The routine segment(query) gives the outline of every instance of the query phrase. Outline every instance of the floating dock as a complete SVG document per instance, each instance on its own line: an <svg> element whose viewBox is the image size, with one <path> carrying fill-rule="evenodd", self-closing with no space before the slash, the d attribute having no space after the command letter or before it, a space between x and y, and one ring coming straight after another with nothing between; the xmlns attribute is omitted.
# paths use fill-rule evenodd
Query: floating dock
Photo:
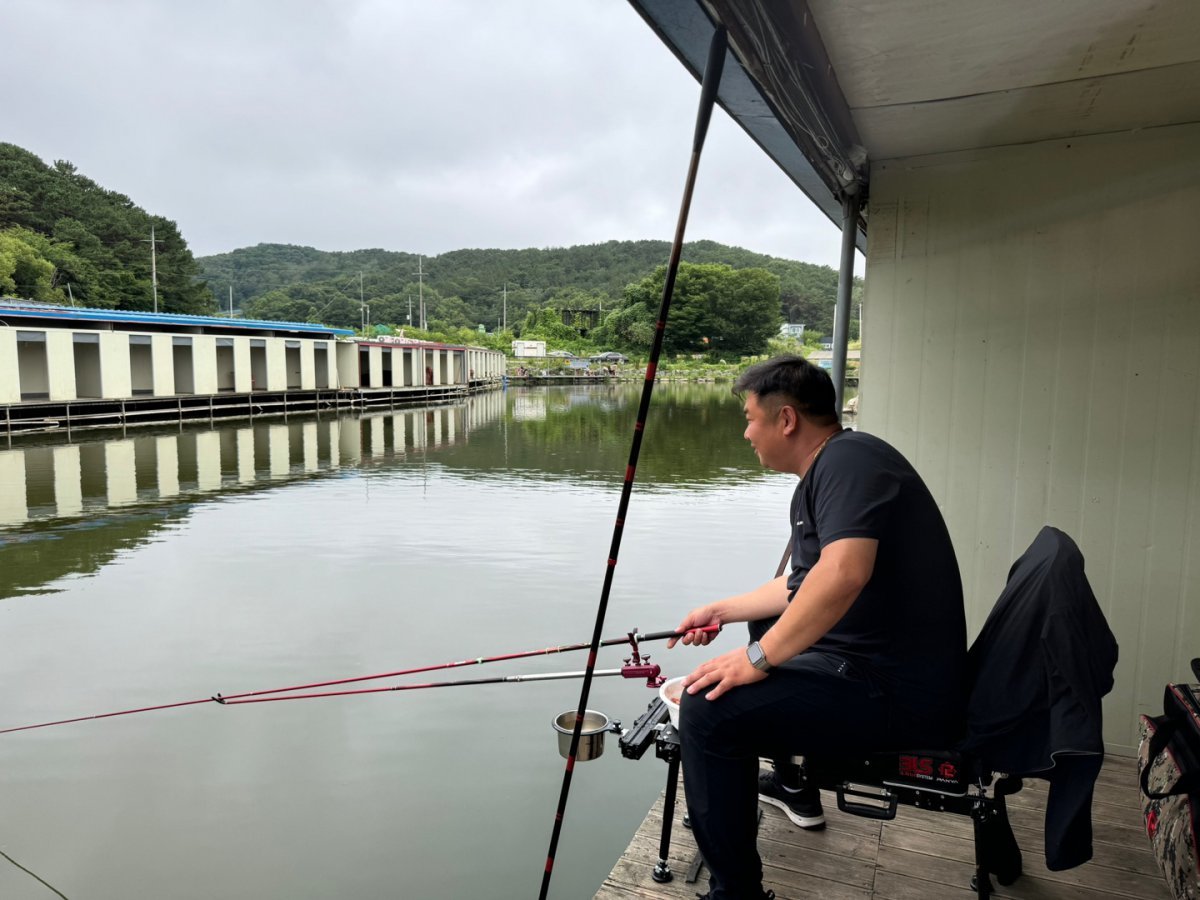
<svg viewBox="0 0 1200 900"><path fill-rule="evenodd" d="M353 332L316 324L65 307L7 299L0 303L0 433L36 432L265 415L451 402L471 393L500 388L504 372L504 355L498 351L382 336L371 340L349 339Z"/></svg>
<svg viewBox="0 0 1200 900"><path fill-rule="evenodd" d="M971 900L977 896L969 887L974 870L972 822L966 817L901 806L894 821L882 822L839 813L834 796L824 792L827 829L809 833L793 826L780 810L764 805L758 843L765 870L765 884L781 900L868 900ZM994 897L1027 900L1169 900L1170 896L1147 839L1138 800L1136 761L1108 756L1097 782L1092 810L1094 858L1084 865L1064 872L1050 872L1044 865L1043 826L1048 784L1041 780L1025 778L1023 790L1007 798L1008 815L1023 856L1024 874L1009 888L995 884ZM650 877L658 856L663 804L660 797L594 899L638 898L642 900L693 900L708 889L708 870L703 868L693 884L685 880L698 852L690 830L682 825L683 809L681 785L669 858L673 881L660 885Z"/></svg>
<svg viewBox="0 0 1200 900"><path fill-rule="evenodd" d="M145 425L182 424L193 422L215 424L219 421L277 416L287 419L289 415L355 412L458 403L470 394L496 388L493 382L477 382L467 385L385 389L296 390L289 391L195 395L111 400L31 401L0 407L0 434L8 439L24 434L62 433L70 436L74 431L96 428L126 428Z"/></svg>

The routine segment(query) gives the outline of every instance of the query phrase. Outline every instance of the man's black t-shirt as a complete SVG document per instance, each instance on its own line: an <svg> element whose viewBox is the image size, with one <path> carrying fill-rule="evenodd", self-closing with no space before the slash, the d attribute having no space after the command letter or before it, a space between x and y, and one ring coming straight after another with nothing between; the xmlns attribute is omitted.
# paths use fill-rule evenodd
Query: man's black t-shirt
<svg viewBox="0 0 1200 900"><path fill-rule="evenodd" d="M793 533L792 570L787 582L793 596L828 544L843 538L871 538L879 541L873 575L846 615L809 649L830 652L845 658L898 706L924 719L961 715L967 684L966 630L961 582L953 547L943 518L923 480L897 450L878 438L861 432L845 431L835 435L820 452L796 490L791 507Z"/></svg>

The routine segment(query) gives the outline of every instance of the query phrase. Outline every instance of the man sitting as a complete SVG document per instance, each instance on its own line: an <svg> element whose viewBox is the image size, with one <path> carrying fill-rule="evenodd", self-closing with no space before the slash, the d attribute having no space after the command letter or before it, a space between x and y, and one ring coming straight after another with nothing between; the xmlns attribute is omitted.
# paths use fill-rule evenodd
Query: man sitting
<svg viewBox="0 0 1200 900"><path fill-rule="evenodd" d="M686 615L678 629L766 620L756 641L700 665L685 681L680 727L687 804L695 838L711 871L710 900L756 900L774 895L762 888L762 867L756 846L759 758L788 759L793 754L833 754L952 743L962 729L967 678L965 618L960 577L946 525L924 482L899 452L877 437L840 428L830 376L800 357L779 357L749 368L737 381L733 390L744 397L746 436L763 466L800 477L791 502L791 571L753 590L700 606ZM811 796L789 796L775 776L765 776L762 799L791 808L801 826L821 812ZM708 644L710 635L695 633L681 638L684 644Z"/></svg>

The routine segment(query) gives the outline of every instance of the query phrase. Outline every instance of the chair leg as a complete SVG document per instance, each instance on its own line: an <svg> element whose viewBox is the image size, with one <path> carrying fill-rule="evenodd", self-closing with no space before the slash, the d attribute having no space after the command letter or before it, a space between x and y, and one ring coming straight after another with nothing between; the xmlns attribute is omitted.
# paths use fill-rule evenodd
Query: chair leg
<svg viewBox="0 0 1200 900"><path fill-rule="evenodd" d="M993 891L987 862L986 835L988 821L993 813L987 800L976 800L972 808L971 815L973 826L973 839L975 855L975 872L971 882L971 887L978 895L981 900L989 900Z"/></svg>
<svg viewBox="0 0 1200 900"><path fill-rule="evenodd" d="M972 810L977 864L995 876L1002 886L1012 885L1022 873L1022 855L1008 820L1005 798L1001 795L988 799L980 799Z"/></svg>

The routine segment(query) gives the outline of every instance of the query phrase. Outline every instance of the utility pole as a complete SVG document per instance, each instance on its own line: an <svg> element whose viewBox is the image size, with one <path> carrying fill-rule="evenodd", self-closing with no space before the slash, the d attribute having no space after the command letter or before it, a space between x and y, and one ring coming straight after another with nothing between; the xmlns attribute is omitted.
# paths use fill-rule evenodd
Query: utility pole
<svg viewBox="0 0 1200 900"><path fill-rule="evenodd" d="M231 283L229 286L229 312L230 318L234 318L233 295L233 287Z"/></svg>
<svg viewBox="0 0 1200 900"><path fill-rule="evenodd" d="M73 292L71 286L71 284L68 280L67 284L71 305L73 307L75 306L75 302L73 298Z"/></svg>
<svg viewBox="0 0 1200 900"><path fill-rule="evenodd" d="M410 326L412 325L412 307L411 294L407 295L408 310L407 317L407 321Z"/></svg>
<svg viewBox="0 0 1200 900"><path fill-rule="evenodd" d="M505 281L503 292L503 323L502 330L507 330L507 285Z"/></svg>
<svg viewBox="0 0 1200 900"><path fill-rule="evenodd" d="M151 245L152 261L152 280L153 302L153 312L158 313L157 286L156 263L156 244L154 227L152 224L151 234L151 238L147 241L143 238L142 242L147 242Z"/></svg>
<svg viewBox="0 0 1200 900"><path fill-rule="evenodd" d="M362 324L362 328L365 334L368 324L368 317L364 301L363 282L363 274L360 270L360 319Z"/></svg>
<svg viewBox="0 0 1200 900"><path fill-rule="evenodd" d="M426 327L426 314L423 296L423 256L419 256L419 266L417 274L419 281L419 304L418 308L419 322L418 327L425 331Z"/></svg>

